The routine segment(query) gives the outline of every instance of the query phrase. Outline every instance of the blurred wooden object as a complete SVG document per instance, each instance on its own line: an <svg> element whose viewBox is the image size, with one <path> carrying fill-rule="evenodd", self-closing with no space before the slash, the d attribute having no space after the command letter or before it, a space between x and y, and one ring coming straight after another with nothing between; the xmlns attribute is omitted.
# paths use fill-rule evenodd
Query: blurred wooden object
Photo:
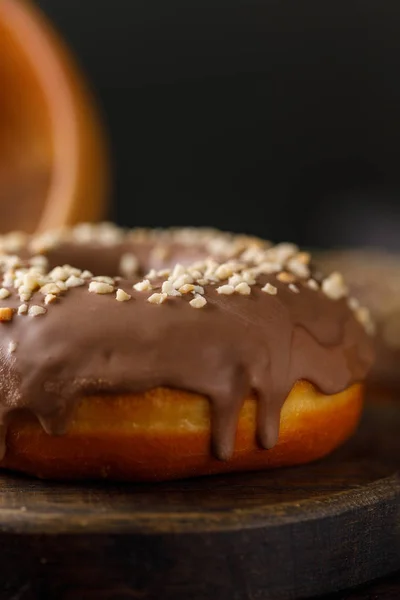
<svg viewBox="0 0 400 600"><path fill-rule="evenodd" d="M59 37L38 9L26 0L1 0L0 5L0 190L1 232L17 229L31 232L70 224L83 220L94 220L102 216L107 191L108 177L104 137L91 97L77 68Z"/></svg>

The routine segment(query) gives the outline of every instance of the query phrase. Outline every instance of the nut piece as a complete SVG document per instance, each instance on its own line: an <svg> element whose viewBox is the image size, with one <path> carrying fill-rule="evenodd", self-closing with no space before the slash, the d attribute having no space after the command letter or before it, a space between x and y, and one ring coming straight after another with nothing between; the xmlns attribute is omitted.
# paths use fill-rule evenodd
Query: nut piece
<svg viewBox="0 0 400 600"><path fill-rule="evenodd" d="M182 294L186 294L191 292L195 292L195 287L201 287L199 286L195 286L192 284L185 284L179 288L179 292Z"/></svg>
<svg viewBox="0 0 400 600"><path fill-rule="evenodd" d="M355 312L355 317L364 328L367 334L372 336L375 332L375 325L371 317L369 310L365 307L359 307Z"/></svg>
<svg viewBox="0 0 400 600"><path fill-rule="evenodd" d="M171 274L170 279L174 288L178 290L184 285L187 284L192 284L193 280L192 276L188 273L183 273L185 274L181 275L174 280L172 275Z"/></svg>
<svg viewBox="0 0 400 600"><path fill-rule="evenodd" d="M157 276L157 271L153 268L144 276L148 279L155 279L158 275Z"/></svg>
<svg viewBox="0 0 400 600"><path fill-rule="evenodd" d="M241 282L234 288L236 292L242 295L250 295L251 291L251 289L247 282Z"/></svg>
<svg viewBox="0 0 400 600"><path fill-rule="evenodd" d="M60 289L59 285L55 283L48 283L41 287L39 291L44 295L52 294L57 295L61 293L63 289Z"/></svg>
<svg viewBox="0 0 400 600"><path fill-rule="evenodd" d="M31 316L35 317L38 316L45 314L47 312L46 308L43 307L38 305L32 305L29 309L28 311L28 315Z"/></svg>
<svg viewBox="0 0 400 600"><path fill-rule="evenodd" d="M276 295L278 290L277 289L277 288L269 283L266 283L261 290L262 291L271 295Z"/></svg>
<svg viewBox="0 0 400 600"><path fill-rule="evenodd" d="M135 274L139 267L139 262L136 256L132 253L126 253L121 256L119 267L119 270L124 277L129 277Z"/></svg>
<svg viewBox="0 0 400 600"><path fill-rule="evenodd" d="M98 282L105 283L112 286L114 285L114 280L112 277L104 276L97 276L93 278L93 281Z"/></svg>
<svg viewBox="0 0 400 600"><path fill-rule="evenodd" d="M217 293L219 294L226 295L230 295L234 293L235 289L232 285L224 285L217 288L216 289Z"/></svg>
<svg viewBox="0 0 400 600"><path fill-rule="evenodd" d="M357 298L353 297L349 297L347 302L350 309L354 311L356 311L359 307L360 309L360 303Z"/></svg>
<svg viewBox="0 0 400 600"><path fill-rule="evenodd" d="M152 290L152 286L149 280L147 279L145 279L141 281L132 286L137 291L148 291Z"/></svg>
<svg viewBox="0 0 400 600"><path fill-rule="evenodd" d="M311 289L317 291L319 288L318 282L313 279L309 279L307 282L307 286Z"/></svg>
<svg viewBox="0 0 400 600"><path fill-rule="evenodd" d="M287 267L292 274L300 278L308 278L310 274L309 266L302 261L298 259L298 255L290 259L287 264Z"/></svg>
<svg viewBox="0 0 400 600"><path fill-rule="evenodd" d="M44 300L46 305L55 302L57 300L57 296L55 294L51 294L51 293L46 295Z"/></svg>
<svg viewBox="0 0 400 600"><path fill-rule="evenodd" d="M299 293L300 290L299 289L295 284L289 284L288 288L290 288L288 289L294 293Z"/></svg>
<svg viewBox="0 0 400 600"><path fill-rule="evenodd" d="M75 276L76 275L71 275L65 282L67 288L78 287L82 285L84 285L85 282L83 278Z"/></svg>
<svg viewBox="0 0 400 600"><path fill-rule="evenodd" d="M172 272L171 275L171 279L174 280L183 275L186 274L186 270L184 266L181 264L177 263L174 267Z"/></svg>
<svg viewBox="0 0 400 600"><path fill-rule="evenodd" d="M167 294L169 296L181 296L181 293L177 290L174 287L173 283L170 281L164 281L162 285L162 292Z"/></svg>
<svg viewBox="0 0 400 600"><path fill-rule="evenodd" d="M96 281L92 281L89 285L88 291L93 293L100 294L105 294L112 293L114 290L114 286L107 283Z"/></svg>
<svg viewBox="0 0 400 600"><path fill-rule="evenodd" d="M200 285L194 285L194 288L193 293L196 294L204 295L204 287L203 287Z"/></svg>
<svg viewBox="0 0 400 600"><path fill-rule="evenodd" d="M59 266L57 266L49 273L49 277L54 281L59 280L65 281L70 275L70 274L69 270L63 267Z"/></svg>
<svg viewBox="0 0 400 600"><path fill-rule="evenodd" d="M4 288L0 288L0 299L5 299L10 296L10 291L7 289L3 287Z"/></svg>
<svg viewBox="0 0 400 600"><path fill-rule="evenodd" d="M215 273L216 277L220 280L224 280L229 278L232 274L232 269L230 265L228 264L221 264L215 271Z"/></svg>
<svg viewBox="0 0 400 600"><path fill-rule="evenodd" d="M32 294L32 293L31 289L23 285L21 285L20 287L19 285L18 291L19 297L22 302L26 302L27 301L31 298Z"/></svg>
<svg viewBox="0 0 400 600"><path fill-rule="evenodd" d="M118 289L116 293L116 300L121 302L130 300L131 299L131 295L127 294L124 290L120 289Z"/></svg>
<svg viewBox="0 0 400 600"><path fill-rule="evenodd" d="M206 299L202 296L198 294L195 294L195 297L188 303L194 308L200 308L204 307L207 303Z"/></svg>
<svg viewBox="0 0 400 600"><path fill-rule="evenodd" d="M228 283L228 284L234 286L232 287L236 287L238 284L242 283L243 279L241 275L237 274L235 274L229 278Z"/></svg>
<svg viewBox="0 0 400 600"><path fill-rule="evenodd" d="M2 307L4 308L0 308L0 322L3 321L11 321L14 312L12 308L8 307Z"/></svg>
<svg viewBox="0 0 400 600"><path fill-rule="evenodd" d="M18 313L19 315L26 314L28 310L28 305L24 303L25 304L21 304L18 309Z"/></svg>
<svg viewBox="0 0 400 600"><path fill-rule="evenodd" d="M166 293L154 293L148 298L148 302L152 303L153 304L161 304L166 301L167 297L168 297Z"/></svg>
<svg viewBox="0 0 400 600"><path fill-rule="evenodd" d="M10 353L14 353L16 350L17 346L17 342L11 340L8 346L8 352Z"/></svg>
<svg viewBox="0 0 400 600"><path fill-rule="evenodd" d="M322 285L322 290L325 294L325 295L334 300L338 300L342 298L348 294L348 289L344 282L343 278L341 274L337 272L333 272L330 276L323 280Z"/></svg>
<svg viewBox="0 0 400 600"><path fill-rule="evenodd" d="M295 280L295 276L292 274L285 271L283 271L277 275L277 279L281 282L286 283L293 283Z"/></svg>

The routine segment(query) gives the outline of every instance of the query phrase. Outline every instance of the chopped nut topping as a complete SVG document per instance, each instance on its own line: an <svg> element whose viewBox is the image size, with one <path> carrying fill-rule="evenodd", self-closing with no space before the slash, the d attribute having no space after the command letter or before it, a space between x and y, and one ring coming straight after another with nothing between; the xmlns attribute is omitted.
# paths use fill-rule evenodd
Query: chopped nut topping
<svg viewBox="0 0 400 600"><path fill-rule="evenodd" d="M22 303L18 309L18 314L40 315L47 310L41 306L33 306L28 309L27 302L36 290L43 294L45 306L57 300L61 293L87 283L89 292L104 294L115 292L117 301L128 301L132 296L120 288L116 289L119 279L106 276L94 276L89 270L82 271L70 265L59 265L47 273L48 259L40 254L63 243L99 243L107 246L123 242L129 249L129 243L145 242L151 249L151 259L162 262L166 259L172 244L183 247L187 246L207 252L210 257L198 260L187 266L178 263L172 268L152 269L144 279L133 285L135 291L153 291L152 280L157 291L147 299L150 303L161 304L171 297L193 294L189 304L196 309L207 305L207 292L214 285L218 294L227 295L237 294L250 295L252 286L258 285L265 294L276 295L278 288L269 283L261 287L258 279L262 275L276 275L277 280L288 285L288 289L295 294L300 292L300 283L314 290L322 289L330 299L338 299L347 295L347 289L340 274L334 273L324 280L310 269L310 254L299 250L294 244L283 243L275 246L256 238L218 232L211 229L198 230L191 228L163 230L138 229L131 231L121 229L109 223L94 225L85 223L71 228L65 228L39 235L31 236L20 234L0 236L0 272L2 279L0 290L0 299L6 299L11 293L8 288L17 290ZM141 265L133 252L127 252L120 258L120 271L126 278L136 274ZM373 328L368 313L352 298L348 298L348 305L369 332ZM38 255L26 260L10 254L21 249L36 250ZM5 315L14 313L12 309L5 309Z"/></svg>
<svg viewBox="0 0 400 600"><path fill-rule="evenodd" d="M275 257L275 261L282 263L286 262L287 260L299 252L299 248L293 244L284 242L277 245L271 248L268 252Z"/></svg>
<svg viewBox="0 0 400 600"><path fill-rule="evenodd" d="M311 257L310 253L306 252L299 252L296 256L297 261L307 265L310 263L311 259Z"/></svg>
<svg viewBox="0 0 400 600"><path fill-rule="evenodd" d="M234 293L235 292L235 288L233 286L229 285L225 285L218 287L216 290L218 294L226 295L230 295Z"/></svg>
<svg viewBox="0 0 400 600"><path fill-rule="evenodd" d="M166 301L167 297L168 297L166 293L154 293L148 298L148 302L152 303L153 304L161 304Z"/></svg>
<svg viewBox="0 0 400 600"><path fill-rule="evenodd" d="M56 267L51 271L50 270L49 276L53 281L60 280L65 281L70 275L69 271L63 267L60 266Z"/></svg>
<svg viewBox="0 0 400 600"><path fill-rule="evenodd" d="M181 293L176 289L175 288L172 282L168 280L168 281L163 282L162 287L162 292L168 295L169 296L181 296Z"/></svg>
<svg viewBox="0 0 400 600"><path fill-rule="evenodd" d="M179 288L179 292L182 294L185 294L196 291L195 290L195 286L192 284L185 284ZM197 285L196 287L198 287Z"/></svg>
<svg viewBox="0 0 400 600"><path fill-rule="evenodd" d="M310 270L308 266L298 259L298 255L288 260L287 267L291 273L297 277L302 278L308 278L310 274Z"/></svg>
<svg viewBox="0 0 400 600"><path fill-rule="evenodd" d="M31 291L33 291L39 287L38 276L38 274L30 273L25 273L22 278L24 287L30 290Z"/></svg>
<svg viewBox="0 0 400 600"><path fill-rule="evenodd" d="M257 270L258 274L272 274L281 271L282 267L283 266L279 263L275 262L262 262L262 263L258 265Z"/></svg>
<svg viewBox="0 0 400 600"><path fill-rule="evenodd" d="M94 274L87 270L85 270L81 273L80 277L83 279L92 279Z"/></svg>
<svg viewBox="0 0 400 600"><path fill-rule="evenodd" d="M152 260L157 261L163 261L167 259L169 253L169 249L165 246L157 246L155 247L154 247L151 253L151 256Z"/></svg>
<svg viewBox="0 0 400 600"><path fill-rule="evenodd" d="M51 293L46 295L44 301L46 305L55 302L57 299L57 295Z"/></svg>
<svg viewBox="0 0 400 600"><path fill-rule="evenodd" d="M356 318L364 328L367 334L372 335L375 333L375 325L371 317L369 310L365 307L359 307L354 313Z"/></svg>
<svg viewBox="0 0 400 600"><path fill-rule="evenodd" d="M207 303L207 300L202 296L198 294L194 295L196 296L188 303L194 308L200 308L204 307Z"/></svg>
<svg viewBox="0 0 400 600"><path fill-rule="evenodd" d="M89 292L92 292L98 294L105 294L112 293L114 290L114 286L104 282L98 281L92 281L89 285Z"/></svg>
<svg viewBox="0 0 400 600"><path fill-rule="evenodd" d="M337 272L333 272L330 276L323 280L322 285L322 290L325 294L325 295L334 300L338 300L342 298L347 295L348 291L341 274Z"/></svg>
<svg viewBox="0 0 400 600"><path fill-rule="evenodd" d="M145 276L145 278L149 280L157 278L158 275L156 270L153 267Z"/></svg>
<svg viewBox="0 0 400 600"><path fill-rule="evenodd" d="M239 284L234 288L235 292L237 292L242 295L250 295L251 291L251 289L249 285L245 282L243 282Z"/></svg>
<svg viewBox="0 0 400 600"><path fill-rule="evenodd" d="M203 287L200 285L194 285L194 291L193 289L192 293L196 293L202 295L204 295L205 292L204 287Z"/></svg>
<svg viewBox="0 0 400 600"><path fill-rule="evenodd" d="M43 295L52 294L59 295L62 291L62 289L60 289L59 285L55 283L48 283L40 288L40 293L44 294Z"/></svg>
<svg viewBox="0 0 400 600"><path fill-rule="evenodd" d="M137 291L149 291L153 289L151 284L149 280L147 279L145 279L133 285L133 288Z"/></svg>
<svg viewBox="0 0 400 600"><path fill-rule="evenodd" d="M277 288L269 283L266 283L261 289L261 291L265 292L271 295L276 295L278 291Z"/></svg>
<svg viewBox="0 0 400 600"><path fill-rule="evenodd" d="M250 285L254 285L256 282L256 280L253 273L249 270L244 270L246 271L242 271L241 276L244 282L250 286Z"/></svg>
<svg viewBox="0 0 400 600"><path fill-rule="evenodd" d="M169 277L171 274L171 269L162 269L158 271L157 274L158 277Z"/></svg>
<svg viewBox="0 0 400 600"><path fill-rule="evenodd" d="M43 269L43 270L47 269L48 265L48 260L45 256L41 255L37 255L30 258L30 263L33 267L37 267Z"/></svg>
<svg viewBox="0 0 400 600"><path fill-rule="evenodd" d="M242 275L236 274L232 276L231 276L228 281L228 284L234 287L235 287L243 281Z"/></svg>
<svg viewBox="0 0 400 600"><path fill-rule="evenodd" d="M295 278L293 274L283 271L277 275L277 279L281 282L286 283L293 283L295 280Z"/></svg>
<svg viewBox="0 0 400 600"><path fill-rule="evenodd" d="M22 285L18 288L18 292L20 300L23 302L29 301L32 295L32 290L29 288L25 286Z"/></svg>
<svg viewBox="0 0 400 600"><path fill-rule="evenodd" d="M42 315L46 313L46 308L43 307L38 305L33 305L29 308L28 313L28 315L34 317Z"/></svg>
<svg viewBox="0 0 400 600"><path fill-rule="evenodd" d="M319 288L318 282L313 279L309 279L307 282L307 286L311 289L314 290L318 290Z"/></svg>
<svg viewBox="0 0 400 600"><path fill-rule="evenodd" d="M215 274L216 276L219 280L223 280L227 279L231 276L233 272L231 266L228 264L222 264L215 270Z"/></svg>
<svg viewBox="0 0 400 600"><path fill-rule="evenodd" d="M65 283L67 287L67 288L78 287L85 284L85 280L83 278L75 276L76 275L71 275L66 281Z"/></svg>
<svg viewBox="0 0 400 600"><path fill-rule="evenodd" d="M179 288L186 284L190 284L193 283L193 278L187 273L185 273L180 276L176 279L174 281L171 274L170 279L171 281L172 279L172 284L174 288L179 290Z"/></svg>
<svg viewBox="0 0 400 600"><path fill-rule="evenodd" d="M94 283L95 282L98 282L105 283L111 286L115 285L114 284L114 280L112 277L104 276L97 276L93 278Z"/></svg>
<svg viewBox="0 0 400 600"><path fill-rule="evenodd" d="M14 353L16 351L17 347L17 342L13 341L10 341L8 347L8 352L10 353Z"/></svg>
<svg viewBox="0 0 400 600"><path fill-rule="evenodd" d="M360 309L360 303L357 298L353 297L349 297L347 302L350 309L354 311L356 311L359 307Z"/></svg>
<svg viewBox="0 0 400 600"><path fill-rule="evenodd" d="M121 256L119 267L119 270L123 276L128 278L135 274L138 270L139 266L139 262L136 256L132 253L126 253Z"/></svg>
<svg viewBox="0 0 400 600"><path fill-rule="evenodd" d="M0 299L5 299L10 296L11 292L7 289L3 287L4 288L0 288Z"/></svg>
<svg viewBox="0 0 400 600"><path fill-rule="evenodd" d="M0 308L0 322L6 321L10 321L12 319L13 315L13 309L9 307L2 307L4 308Z"/></svg>
<svg viewBox="0 0 400 600"><path fill-rule="evenodd" d="M18 313L19 315L26 314L28 310L28 305L24 303L25 304L21 304L18 309Z"/></svg>
<svg viewBox="0 0 400 600"><path fill-rule="evenodd" d="M116 293L116 300L121 302L130 300L131 299L131 295L130 295L124 291L125 290L119 288Z"/></svg>

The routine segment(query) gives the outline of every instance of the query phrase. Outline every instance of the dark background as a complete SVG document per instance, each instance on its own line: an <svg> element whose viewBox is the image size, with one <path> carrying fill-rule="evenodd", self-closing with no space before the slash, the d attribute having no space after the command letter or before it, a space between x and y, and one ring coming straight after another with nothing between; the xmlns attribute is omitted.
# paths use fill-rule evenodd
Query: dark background
<svg viewBox="0 0 400 600"><path fill-rule="evenodd" d="M100 102L110 138L114 168L114 187L111 217L125 225L209 225L320 246L370 244L399 249L400 202L400 2L396 0L229 0L41 0L37 2L64 34L86 72Z"/></svg>

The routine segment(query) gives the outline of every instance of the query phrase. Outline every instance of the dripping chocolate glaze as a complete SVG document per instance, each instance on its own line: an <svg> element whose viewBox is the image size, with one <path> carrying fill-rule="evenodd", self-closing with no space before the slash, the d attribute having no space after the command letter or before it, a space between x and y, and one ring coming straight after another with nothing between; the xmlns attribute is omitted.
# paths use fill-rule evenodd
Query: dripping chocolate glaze
<svg viewBox="0 0 400 600"><path fill-rule="evenodd" d="M309 380L325 394L338 393L354 383L363 380L372 362L371 341L348 307L345 299L331 300L322 293L299 284L300 293L294 293L273 275L261 276L248 297L237 294L226 296L218 294L212 284L205 287L207 305L201 309L193 309L188 302L193 296L171 297L160 306L147 302L149 292L137 292L131 288L135 280L120 280L117 285L133 296L128 302L116 302L115 294L99 295L88 292L87 285L71 289L55 303L47 306L47 313L39 318L15 314L12 321L0 324L1 347L0 414L4 425L8 412L26 407L36 415L49 434L66 433L76 403L84 396L98 392L138 392L161 386L182 389L203 394L210 399L213 447L218 458L227 459L232 454L239 411L245 397L254 392L258 398L258 436L262 447L271 448L278 439L280 412L286 397L297 380ZM95 263L98 257L82 263L66 249L69 258L50 252L50 261L67 262L105 274L104 266L112 255L114 263L109 265L111 275L116 268L118 249L105 249L101 270ZM279 288L276 296L263 293L260 289L267 281ZM14 292L9 298L0 301L0 307L21 305ZM29 303L43 305L44 296L36 292ZM17 350L10 354L7 350L10 342L17 342Z"/></svg>

